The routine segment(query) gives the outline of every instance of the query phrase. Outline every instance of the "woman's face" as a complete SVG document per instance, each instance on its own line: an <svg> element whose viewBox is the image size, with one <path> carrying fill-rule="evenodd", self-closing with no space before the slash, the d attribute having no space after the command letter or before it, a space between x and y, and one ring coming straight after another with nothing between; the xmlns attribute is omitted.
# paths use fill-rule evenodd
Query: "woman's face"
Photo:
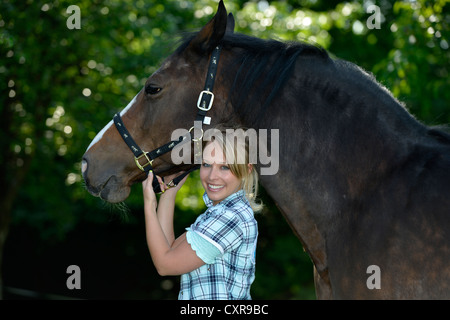
<svg viewBox="0 0 450 320"><path fill-rule="evenodd" d="M240 189L240 179L233 175L226 162L226 160L221 147L218 143L214 141L207 144L203 153L203 161L200 170L200 176L201 182L209 198L213 203L215 205Z"/></svg>

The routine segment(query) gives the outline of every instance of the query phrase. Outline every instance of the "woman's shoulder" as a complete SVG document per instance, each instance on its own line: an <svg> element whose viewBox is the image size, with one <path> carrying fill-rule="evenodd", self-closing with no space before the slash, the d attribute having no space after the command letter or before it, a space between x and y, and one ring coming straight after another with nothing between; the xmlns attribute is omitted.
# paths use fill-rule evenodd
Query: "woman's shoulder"
<svg viewBox="0 0 450 320"><path fill-rule="evenodd" d="M209 208L206 211L198 217L197 221L212 219L217 219L234 221L238 224L245 222L254 220L254 213L250 205L243 192L243 190L239 190L239 191L231 195L216 205L207 207Z"/></svg>
<svg viewBox="0 0 450 320"><path fill-rule="evenodd" d="M246 199L244 199L237 201L230 205L230 204L223 206L218 214L222 215L226 219L230 220L234 220L238 225L245 224L256 224L256 220L254 216L254 212Z"/></svg>

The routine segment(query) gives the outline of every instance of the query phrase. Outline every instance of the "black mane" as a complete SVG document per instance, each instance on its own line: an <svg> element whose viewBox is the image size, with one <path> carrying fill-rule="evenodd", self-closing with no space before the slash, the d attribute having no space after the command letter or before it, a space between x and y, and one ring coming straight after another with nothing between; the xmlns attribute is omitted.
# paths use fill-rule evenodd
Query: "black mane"
<svg viewBox="0 0 450 320"><path fill-rule="evenodd" d="M237 69L236 75L232 81L230 96L234 109L239 113L245 117L250 111L254 110L255 104L261 104L261 109L257 111L259 115L263 116L266 109L283 88L288 79L290 78L295 68L295 63L299 57L312 56L322 60L329 59L328 54L325 49L310 44L299 42L284 42L273 40L265 40L240 34L227 34L223 40L223 44L224 48L238 50L235 61L226 70Z"/></svg>
<svg viewBox="0 0 450 320"><path fill-rule="evenodd" d="M274 40L266 40L237 33L227 33L222 41L223 48L237 51L236 58L228 65L224 69L228 71L236 69L236 73L231 73L234 78L230 79L231 84L231 88L229 97L236 112L244 116L250 113L254 108L255 104L260 104L261 108L257 113L263 117L266 109L284 86L286 82L291 76L293 71L298 57L303 56L317 57L322 60L330 59L326 50L318 46L300 42L285 42ZM183 41L176 51L176 53L180 53L184 51L196 34L190 34L184 38Z"/></svg>
<svg viewBox="0 0 450 320"><path fill-rule="evenodd" d="M257 124L265 115L267 109L278 95L292 75L295 68L295 64L299 58L312 58L307 63L320 61L325 63L333 61L339 69L342 82L352 86L356 84L372 94L367 100L371 101L375 96L387 105L391 105L390 111L397 110L402 116L413 120L413 118L388 90L383 88L376 80L372 74L349 62L342 60L332 60L324 48L303 42L268 40L258 38L238 33L226 33L222 41L223 48L227 50L233 50L235 58L223 68L227 74L221 75L229 82L230 88L228 101L232 103L235 113L244 118L251 119ZM428 135L433 137L440 142L446 144L450 144L450 136L448 127L437 127L428 129ZM180 54L186 49L191 41L197 34L197 32L185 34L174 54ZM335 89L332 93L333 99L340 95ZM414 120L412 121L420 126L423 125ZM321 85L327 86L325 79ZM335 106L340 101L334 101ZM324 95L328 94L324 88Z"/></svg>

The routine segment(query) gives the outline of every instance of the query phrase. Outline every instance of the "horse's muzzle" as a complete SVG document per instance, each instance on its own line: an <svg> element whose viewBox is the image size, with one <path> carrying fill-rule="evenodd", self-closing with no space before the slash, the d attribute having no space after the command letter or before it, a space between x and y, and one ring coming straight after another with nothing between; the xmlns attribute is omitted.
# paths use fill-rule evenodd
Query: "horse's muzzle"
<svg viewBox="0 0 450 320"><path fill-rule="evenodd" d="M95 197L99 197L104 200L108 202L115 203L124 201L129 195L130 189L126 184L121 183L120 179L116 175L110 174L105 175L101 176L93 176L90 164L87 156L85 155L82 160L81 165L81 170L83 178L85 182L85 186L88 192Z"/></svg>
<svg viewBox="0 0 450 320"><path fill-rule="evenodd" d="M81 171L83 179L84 179L86 188L90 194L94 195L92 196L100 197L100 193L102 189L102 188L105 184L96 187L92 185L88 176L88 162L87 158L83 157L81 164Z"/></svg>

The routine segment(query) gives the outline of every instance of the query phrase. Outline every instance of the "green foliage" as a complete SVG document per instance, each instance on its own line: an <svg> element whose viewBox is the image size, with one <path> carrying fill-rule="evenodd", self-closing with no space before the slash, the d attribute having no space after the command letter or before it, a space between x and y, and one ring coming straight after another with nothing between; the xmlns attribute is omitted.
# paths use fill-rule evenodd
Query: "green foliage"
<svg viewBox="0 0 450 320"><path fill-rule="evenodd" d="M0 93L2 178L14 198L12 231L26 224L40 235L30 241L41 242L43 251L48 243L65 241L82 223L108 224L119 209L109 207L85 191L80 173L81 157L92 138L111 119L113 114L124 107L140 89L147 78L176 47L176 37L183 31L198 29L209 20L216 9L218 2L211 0L189 1L158 1L80 0L75 3L66 0L20 1L4 0L0 5ZM225 0L226 8L236 16L236 31L260 37L312 42L321 45L338 57L352 61L370 71L402 101L416 117L429 124L450 123L449 57L449 2L445 0L433 1L336 1L314 0L261 1ZM254 298L314 298L312 279L312 264L277 209L270 203L265 212L258 217L260 232L258 252L257 277L252 289ZM180 233L203 210L202 189L194 173L181 192L177 204L176 228ZM126 203L129 219L122 222L126 226L136 223L133 216L142 210L141 188L136 186ZM65 24L69 15L65 10L74 3L81 8L81 29L69 30ZM365 23L371 14L365 11L371 2L381 7L381 29L369 29ZM160 286L162 279L155 285L145 297L177 297L164 295ZM144 242L143 230L138 236ZM146 277L144 269L138 277Z"/></svg>

